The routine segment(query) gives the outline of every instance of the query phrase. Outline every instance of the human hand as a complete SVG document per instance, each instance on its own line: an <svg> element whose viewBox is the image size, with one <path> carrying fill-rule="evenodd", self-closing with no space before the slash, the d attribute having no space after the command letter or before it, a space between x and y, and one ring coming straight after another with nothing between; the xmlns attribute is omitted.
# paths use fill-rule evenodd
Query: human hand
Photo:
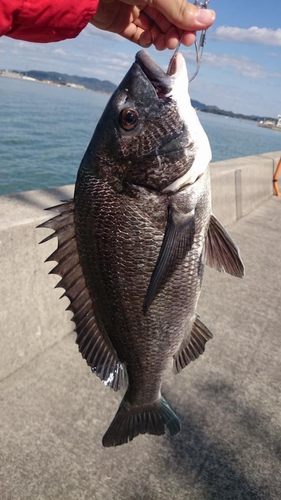
<svg viewBox="0 0 281 500"><path fill-rule="evenodd" d="M185 0L100 0L97 12L90 21L94 26L100 29L116 33L129 40L143 47L150 47L153 43L157 50L171 49L175 49L182 35L181 43L186 46L190 46L194 43L196 30L204 30L213 24L215 17L215 11L207 9L200 9Z"/></svg>

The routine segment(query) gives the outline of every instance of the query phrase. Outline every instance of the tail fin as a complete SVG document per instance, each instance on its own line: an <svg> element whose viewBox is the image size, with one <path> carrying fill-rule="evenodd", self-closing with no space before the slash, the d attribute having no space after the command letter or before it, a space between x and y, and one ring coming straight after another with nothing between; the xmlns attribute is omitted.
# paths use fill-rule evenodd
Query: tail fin
<svg viewBox="0 0 281 500"><path fill-rule="evenodd" d="M154 407L135 408L129 405L129 403L123 400L112 422L104 436L102 442L104 447L116 446L121 445L130 441L140 434L146 434L161 435L165 433L165 427L167 427L171 435L177 434L181 428L180 421L162 396L158 403L156 403Z"/></svg>

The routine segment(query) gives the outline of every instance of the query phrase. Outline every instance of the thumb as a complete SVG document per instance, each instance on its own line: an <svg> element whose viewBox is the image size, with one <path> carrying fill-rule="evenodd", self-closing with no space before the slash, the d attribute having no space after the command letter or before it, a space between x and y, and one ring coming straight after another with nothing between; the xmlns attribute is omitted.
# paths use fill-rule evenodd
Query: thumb
<svg viewBox="0 0 281 500"><path fill-rule="evenodd" d="M215 20L215 11L208 9L201 9L190 3L185 0L155 0L151 2L151 6L160 12L173 24L178 28L187 31L194 31L206 29L212 25Z"/></svg>

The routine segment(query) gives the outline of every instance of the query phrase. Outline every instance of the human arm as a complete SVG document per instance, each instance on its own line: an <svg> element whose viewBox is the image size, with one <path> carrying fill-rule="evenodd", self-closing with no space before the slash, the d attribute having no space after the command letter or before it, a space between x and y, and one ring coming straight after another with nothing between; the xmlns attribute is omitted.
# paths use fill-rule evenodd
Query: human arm
<svg viewBox="0 0 281 500"><path fill-rule="evenodd" d="M47 0L0 0L0 36L4 35L21 40L38 43L53 42L76 37L85 27L96 12L98 4L98 0L57 0L53 1Z"/></svg>
<svg viewBox="0 0 281 500"><path fill-rule="evenodd" d="M144 47L148 47L153 43L158 50L175 48L182 34L182 43L189 46L195 41L195 31L206 29L214 22L215 13L208 9L199 9L185 0L73 0L0 0L0 36L4 35L17 39L33 42L53 42L76 37L90 21L97 28L120 34L125 38ZM139 1L136 6L134 1Z"/></svg>

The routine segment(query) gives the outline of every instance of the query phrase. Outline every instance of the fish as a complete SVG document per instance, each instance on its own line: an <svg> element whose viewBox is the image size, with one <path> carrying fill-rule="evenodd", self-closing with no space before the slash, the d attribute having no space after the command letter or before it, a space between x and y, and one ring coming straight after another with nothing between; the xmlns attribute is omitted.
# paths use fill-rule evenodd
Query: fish
<svg viewBox="0 0 281 500"><path fill-rule="evenodd" d="M173 362L173 371L176 375L204 352L206 343L213 335L196 313L205 265L241 278L245 273L239 250L225 229L212 213L211 204L210 172L211 150L208 138L191 103L188 90L188 73L183 55L177 52L167 73L163 71L144 50L136 54L134 62L116 90L108 101L79 167L73 199L51 208L59 211L56 216L39 226L55 231L42 241L57 237L58 247L47 260L57 262L52 272L62 277L57 286L65 289L64 295L70 300L68 309L72 311L79 351L91 369L104 383L115 391L124 388L125 394L116 413L101 442L105 447L118 446L127 443L140 434L164 435L167 429L172 437L181 430L180 421L161 393L163 373Z"/></svg>

